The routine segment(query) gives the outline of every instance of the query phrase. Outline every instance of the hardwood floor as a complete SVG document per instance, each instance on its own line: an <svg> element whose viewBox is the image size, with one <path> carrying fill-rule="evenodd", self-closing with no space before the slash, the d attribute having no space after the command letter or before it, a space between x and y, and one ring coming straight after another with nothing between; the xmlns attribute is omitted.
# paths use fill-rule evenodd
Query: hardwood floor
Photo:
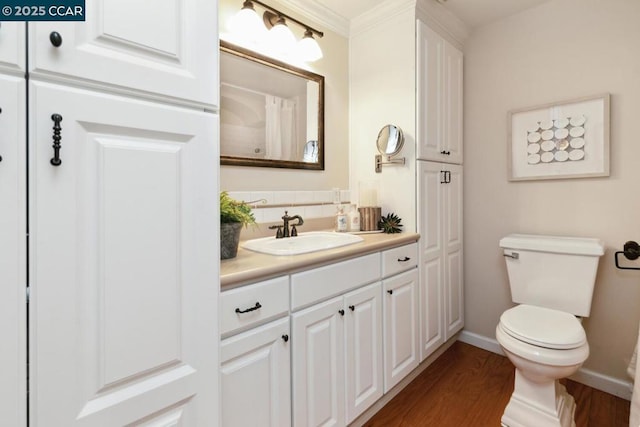
<svg viewBox="0 0 640 427"><path fill-rule="evenodd" d="M388 427L399 426L475 427L499 427L501 416L513 390L514 368L508 358L457 341L453 346L449 349L364 425L369 427L380 426ZM565 383L568 391L576 400L576 427L628 427L629 417L629 402L609 394L567 379Z"/></svg>

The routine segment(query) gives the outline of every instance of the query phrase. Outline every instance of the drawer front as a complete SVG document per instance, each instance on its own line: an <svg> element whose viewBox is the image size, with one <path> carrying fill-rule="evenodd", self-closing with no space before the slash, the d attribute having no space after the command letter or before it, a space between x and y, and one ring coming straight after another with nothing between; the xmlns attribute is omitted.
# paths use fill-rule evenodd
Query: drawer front
<svg viewBox="0 0 640 427"><path fill-rule="evenodd" d="M380 253L372 254L310 270L292 275L291 280L291 309L295 310L343 293L360 286L379 280L381 272L380 267Z"/></svg>
<svg viewBox="0 0 640 427"><path fill-rule="evenodd" d="M243 330L287 314L289 307L289 289L288 276L283 276L223 292L221 294L221 334L226 335Z"/></svg>
<svg viewBox="0 0 640 427"><path fill-rule="evenodd" d="M410 244L387 250L382 253L382 276L387 277L410 269L417 266L418 251L418 247L417 243Z"/></svg>

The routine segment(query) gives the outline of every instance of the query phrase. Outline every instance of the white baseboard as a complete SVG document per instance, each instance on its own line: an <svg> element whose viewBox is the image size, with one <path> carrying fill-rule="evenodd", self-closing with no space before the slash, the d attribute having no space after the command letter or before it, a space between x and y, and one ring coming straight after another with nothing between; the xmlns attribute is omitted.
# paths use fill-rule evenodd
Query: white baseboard
<svg viewBox="0 0 640 427"><path fill-rule="evenodd" d="M627 400L631 400L631 394L633 386L632 382L608 376L599 373L585 368L581 368L573 375L569 379ZM472 345L497 354L505 355L496 339L463 330L458 337L459 341Z"/></svg>

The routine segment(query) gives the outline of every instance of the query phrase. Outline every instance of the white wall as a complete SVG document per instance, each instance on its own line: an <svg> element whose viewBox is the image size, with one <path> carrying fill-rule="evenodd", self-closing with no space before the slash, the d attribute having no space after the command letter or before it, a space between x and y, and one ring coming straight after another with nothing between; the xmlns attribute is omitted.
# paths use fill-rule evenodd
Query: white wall
<svg viewBox="0 0 640 427"><path fill-rule="evenodd" d="M269 1L268 4L287 14L325 33L323 38L316 38L323 51L324 59L308 64L308 69L325 77L325 171L314 171L287 169L228 166L221 166L220 177L221 189L232 191L285 190L324 190L334 188L346 189L349 185L348 85L348 39L324 28L308 19L298 16L275 1ZM228 31L228 21L243 6L240 0L219 0L219 23L221 32ZM302 29L291 22L290 27L297 37L301 36ZM256 4L256 10L261 14L262 9Z"/></svg>
<svg viewBox="0 0 640 427"><path fill-rule="evenodd" d="M636 340L640 315L640 271L620 271L614 267L613 252L620 249L626 240L640 240L640 127L640 0L553 0L538 7L482 28L472 33L465 46L465 261L466 329L471 332L493 338L500 314L512 305L503 258L497 241L509 232L523 232L598 237L605 241L608 250L600 262L591 315L584 323L591 351L585 367L598 373L627 381L625 370ZM507 182L507 110L611 92L611 177L605 178L519 182Z"/></svg>
<svg viewBox="0 0 640 427"><path fill-rule="evenodd" d="M351 158L351 192L354 196L353 200L357 202L359 182L373 182L378 184L379 192L378 196L383 215L393 211L401 217L404 231L415 232L415 134L415 101L416 97L415 74L415 6L410 2L403 2L400 11L396 8L382 15L384 19L379 24L363 25L352 34L350 44L350 85L351 119L350 124ZM374 170L374 157L377 153L376 141L379 130L386 124L398 125L404 131L405 145L399 156L406 157L406 164L401 166L383 166L382 173L377 174ZM362 17L364 22L369 17Z"/></svg>

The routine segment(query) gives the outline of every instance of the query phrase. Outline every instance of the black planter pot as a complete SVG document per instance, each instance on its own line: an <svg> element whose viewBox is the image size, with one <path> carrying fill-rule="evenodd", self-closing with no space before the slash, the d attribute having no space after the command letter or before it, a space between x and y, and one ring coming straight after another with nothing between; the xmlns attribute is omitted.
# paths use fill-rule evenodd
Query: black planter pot
<svg viewBox="0 0 640 427"><path fill-rule="evenodd" d="M220 255L222 260L236 257L240 238L240 234L243 224L241 223L222 223L220 226Z"/></svg>

